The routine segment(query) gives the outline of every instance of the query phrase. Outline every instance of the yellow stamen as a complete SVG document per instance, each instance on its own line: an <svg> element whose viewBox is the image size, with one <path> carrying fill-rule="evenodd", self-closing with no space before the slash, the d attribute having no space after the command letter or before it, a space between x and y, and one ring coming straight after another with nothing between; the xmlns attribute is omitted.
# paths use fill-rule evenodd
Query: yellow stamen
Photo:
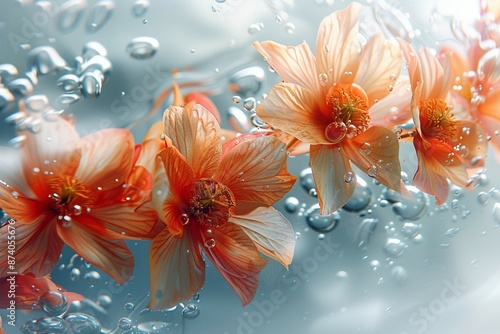
<svg viewBox="0 0 500 334"><path fill-rule="evenodd" d="M428 100L422 101L420 105L420 121L422 134L426 137L430 137L438 139L445 142L455 137L457 133L457 123L451 111L452 108L442 100L433 98Z"/></svg>
<svg viewBox="0 0 500 334"><path fill-rule="evenodd" d="M326 97L326 104L332 111L332 122L328 124L325 130L326 137L333 143L337 143L341 141L345 138L350 139L366 131L370 120L367 103L368 97L362 88L355 84L334 84L329 90Z"/></svg>

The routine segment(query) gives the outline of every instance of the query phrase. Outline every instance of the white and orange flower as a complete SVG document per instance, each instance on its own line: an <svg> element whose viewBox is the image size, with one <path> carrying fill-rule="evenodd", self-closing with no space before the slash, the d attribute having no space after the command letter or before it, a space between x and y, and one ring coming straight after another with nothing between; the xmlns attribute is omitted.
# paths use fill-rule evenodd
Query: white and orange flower
<svg viewBox="0 0 500 334"><path fill-rule="evenodd" d="M257 42L253 44L284 81L274 86L256 110L258 116L275 128L288 134L305 144L310 144L310 161L322 214L330 214L343 206L353 194L356 184L351 162L370 176L392 189L399 192L405 189L401 181L399 157L399 146L397 135L387 128L410 119L409 108L404 106L410 100L390 92L397 80L402 66L402 55L398 46L390 43L379 36L374 36L362 48L358 36L359 17L362 7L359 3L353 3L344 10L336 11L321 22L318 32L315 56L305 42L297 46L286 46L271 41ZM403 113L398 120L388 116L391 104ZM392 99L378 108L377 104L384 99ZM371 123L371 113L377 120L376 125ZM292 145L297 143L287 140Z"/></svg>
<svg viewBox="0 0 500 334"><path fill-rule="evenodd" d="M293 230L290 224L272 205L286 194L297 179L288 173L286 166L286 152L284 144L274 137L259 133L237 137L222 144L219 124L213 115L201 105L190 103L185 106L172 106L165 111L163 122L164 145L155 158L151 201L144 204L141 210L148 207L157 213L165 227L152 241L150 252L151 280L151 309L169 308L184 300L190 299L204 284L205 274L205 264L202 253L208 258L237 293L245 306L251 301L257 289L259 273L268 261L260 256L261 253L274 259L286 266L291 263L295 242ZM159 149L156 142L143 149ZM156 138L157 128L151 131L150 135Z"/></svg>
<svg viewBox="0 0 500 334"><path fill-rule="evenodd" d="M50 274L61 254L62 249L65 243L89 263L105 271L121 284L131 276L133 268L133 257L123 238L146 238L155 231L157 217L134 213L135 207L143 201L142 197L151 187L151 174L142 167L133 167L139 152L135 149L132 135L129 131L120 129L105 129L80 138L72 124L62 118L51 121L40 118L40 131L23 130L17 134L25 137L23 145L19 150L1 147L2 164L0 164L0 207L14 220L16 243L16 270L19 274L32 273L38 278ZM0 251L6 255L10 223L0 228ZM5 276L9 270L6 256L0 260L0 276Z"/></svg>
<svg viewBox="0 0 500 334"><path fill-rule="evenodd" d="M445 202L448 196L449 188L448 179L456 185L465 188L469 188L469 177L473 170L484 166L484 158L487 148L486 137L480 125L473 121L457 119L453 112L453 107L450 103L450 93L452 78L451 60L446 53L438 59L427 47L422 49L417 53L407 41L399 40L407 61L407 65L412 87L412 109L413 119L416 129L413 138L413 142L418 158L418 169L413 179L413 184L421 190L436 197L436 203L439 205Z"/></svg>

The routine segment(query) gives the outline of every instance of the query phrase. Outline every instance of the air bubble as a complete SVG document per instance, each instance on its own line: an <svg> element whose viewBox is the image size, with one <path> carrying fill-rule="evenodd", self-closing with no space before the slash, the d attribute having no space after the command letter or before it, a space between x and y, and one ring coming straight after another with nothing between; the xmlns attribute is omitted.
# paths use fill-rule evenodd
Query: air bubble
<svg viewBox="0 0 500 334"><path fill-rule="evenodd" d="M295 197L288 197L285 201L285 208L288 212L292 213L296 212L300 204L299 200Z"/></svg>
<svg viewBox="0 0 500 334"><path fill-rule="evenodd" d="M41 297L40 304L43 311L49 316L59 316L65 312L67 308L68 304L67 298L61 293L54 291L48 291Z"/></svg>
<svg viewBox="0 0 500 334"><path fill-rule="evenodd" d="M404 252L406 248L406 244L399 239L395 238L388 238L383 248L384 252L389 256L395 258L400 257Z"/></svg>
<svg viewBox="0 0 500 334"><path fill-rule="evenodd" d="M193 319L199 316L200 311L196 305L190 303L185 306L181 312L182 316L187 319Z"/></svg>
<svg viewBox="0 0 500 334"><path fill-rule="evenodd" d="M338 224L340 220L340 215L337 211L331 214L327 215L320 215L320 209L319 204L314 204L305 212L304 216L308 225L314 230L321 233L326 233L330 232L335 229Z"/></svg>
<svg viewBox="0 0 500 334"><path fill-rule="evenodd" d="M119 319L117 325L118 323L118 327L123 330L130 330L132 327L132 320L126 317L123 317Z"/></svg>
<svg viewBox="0 0 500 334"><path fill-rule="evenodd" d="M159 47L159 44L158 40L152 37L139 37L131 40L128 44L126 48L127 53L132 57L139 60L148 59L152 58L156 53Z"/></svg>

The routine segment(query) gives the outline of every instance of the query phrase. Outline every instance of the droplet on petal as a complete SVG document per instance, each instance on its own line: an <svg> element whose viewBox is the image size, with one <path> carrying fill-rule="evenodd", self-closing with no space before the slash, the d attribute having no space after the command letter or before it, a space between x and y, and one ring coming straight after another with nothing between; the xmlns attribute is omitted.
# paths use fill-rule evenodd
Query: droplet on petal
<svg viewBox="0 0 500 334"><path fill-rule="evenodd" d="M346 137L347 133L347 127L345 123L343 122L332 122L326 127L325 131L325 135L326 137L331 143L336 144L340 142Z"/></svg>

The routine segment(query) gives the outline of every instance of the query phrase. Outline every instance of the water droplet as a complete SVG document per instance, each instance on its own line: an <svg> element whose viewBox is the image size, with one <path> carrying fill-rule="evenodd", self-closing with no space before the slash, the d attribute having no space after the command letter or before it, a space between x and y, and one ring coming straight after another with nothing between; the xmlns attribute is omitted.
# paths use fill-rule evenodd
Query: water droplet
<svg viewBox="0 0 500 334"><path fill-rule="evenodd" d="M451 228L447 230L444 234L444 235L448 237L452 237L456 235L461 229L462 228L457 227L455 228Z"/></svg>
<svg viewBox="0 0 500 334"><path fill-rule="evenodd" d="M105 309L107 309L111 307L112 303L112 297L107 294L102 294L98 296L97 300L97 304Z"/></svg>
<svg viewBox="0 0 500 334"><path fill-rule="evenodd" d="M420 228L420 224L418 224L410 222L405 222L402 227L401 229L401 233L405 236L409 238L413 238L419 234Z"/></svg>
<svg viewBox="0 0 500 334"><path fill-rule="evenodd" d="M297 210L300 204L299 200L295 197L288 197L285 201L285 208L287 212L293 213Z"/></svg>
<svg viewBox="0 0 500 334"><path fill-rule="evenodd" d="M404 252L406 248L406 244L399 239L395 238L388 238L383 248L384 252L389 256L395 258L400 257Z"/></svg>
<svg viewBox="0 0 500 334"><path fill-rule="evenodd" d="M136 0L133 5L132 10L133 13L135 17L139 17L144 15L147 11L149 7L150 3L148 0Z"/></svg>
<svg viewBox="0 0 500 334"><path fill-rule="evenodd" d="M320 209L319 204L314 204L305 212L304 216L308 225L314 230L321 233L326 233L330 232L335 229L338 224L340 220L340 215L337 211L329 215L320 215Z"/></svg>
<svg viewBox="0 0 500 334"><path fill-rule="evenodd" d="M84 62L84 63L89 61L96 56L102 57L106 57L107 55L107 51L105 47L100 43L95 41L91 41L86 43L82 49L82 58Z"/></svg>
<svg viewBox="0 0 500 334"><path fill-rule="evenodd" d="M387 200L393 204L393 211L398 215L405 219L415 220L422 216L426 210L428 206L429 202L427 195L414 186L407 186L407 188L412 195L412 198L408 199L403 198L402 196L394 191L387 188L382 191L382 198Z"/></svg>
<svg viewBox="0 0 500 334"><path fill-rule="evenodd" d="M7 142L7 145L15 149L19 149L23 146L26 141L26 136L24 135L19 135L21 136L17 136L11 139Z"/></svg>
<svg viewBox="0 0 500 334"><path fill-rule="evenodd" d="M295 31L295 24L290 22L288 22L287 24L286 22L284 29L285 27L285 32L288 34L293 34Z"/></svg>
<svg viewBox="0 0 500 334"><path fill-rule="evenodd" d="M118 327L123 330L128 330L132 328L132 320L128 318L124 317L123 317L118 320Z"/></svg>
<svg viewBox="0 0 500 334"><path fill-rule="evenodd" d="M80 279L81 273L79 269L77 268L73 268L70 273L70 279L73 281L78 281Z"/></svg>
<svg viewBox="0 0 500 334"><path fill-rule="evenodd" d="M347 127L345 123L343 122L331 122L325 129L325 135L328 140L333 144L336 144L340 142L346 137L347 131Z"/></svg>
<svg viewBox="0 0 500 334"><path fill-rule="evenodd" d="M375 230L378 224L378 219L370 218L365 218L361 223L358 230L357 237L357 246L363 250L366 250L370 239L372 234Z"/></svg>
<svg viewBox="0 0 500 334"><path fill-rule="evenodd" d="M93 316L81 313L72 313L64 316L64 320L69 324L74 333L89 334L101 334L101 326L98 320L95 318Z"/></svg>
<svg viewBox="0 0 500 334"><path fill-rule="evenodd" d="M360 146L359 151L362 155L369 155L371 153L372 149L371 144L367 142L365 142Z"/></svg>
<svg viewBox="0 0 500 334"><path fill-rule="evenodd" d="M73 93L68 93L60 95L55 102L59 105L65 106L70 105L81 100L83 98L82 95ZM50 113L46 113L45 115L49 114Z"/></svg>
<svg viewBox="0 0 500 334"><path fill-rule="evenodd" d="M159 42L155 38L149 37L139 37L131 40L128 44L126 48L127 53L129 53L131 57L141 60L144 59L149 59L153 57L156 53L159 47Z"/></svg>
<svg viewBox="0 0 500 334"><path fill-rule="evenodd" d="M25 108L29 110L35 112L44 110L48 105L49 103L47 96L43 95L34 95L25 99Z"/></svg>
<svg viewBox="0 0 500 334"><path fill-rule="evenodd" d="M367 208L371 201L373 193L365 181L361 177L356 177L357 181L355 189L352 196L348 201L342 208L347 211L352 212L359 212Z"/></svg>
<svg viewBox="0 0 500 334"><path fill-rule="evenodd" d="M182 316L187 319L193 319L197 317L198 317L199 313L200 313L198 307L194 304L187 304L183 309L181 312Z"/></svg>
<svg viewBox="0 0 500 334"><path fill-rule="evenodd" d="M380 265L380 262L377 260L372 260L370 263L370 267L371 267L373 271L377 271Z"/></svg>
<svg viewBox="0 0 500 334"><path fill-rule="evenodd" d="M304 190L308 193L313 189L315 189L315 185L313 176L311 168L307 168L300 172L299 176L299 180L300 184Z"/></svg>
<svg viewBox="0 0 500 334"><path fill-rule="evenodd" d="M143 24L147 24L148 22L148 20L147 19L143 19L142 22Z"/></svg>
<svg viewBox="0 0 500 334"><path fill-rule="evenodd" d="M210 248L214 248L216 246L216 242L215 239L211 238L209 239L207 239L204 244L205 246L206 247L210 249Z"/></svg>
<svg viewBox="0 0 500 334"><path fill-rule="evenodd" d="M87 4L86 0L72 0L64 2L59 8L59 10L57 13L57 17L59 29L63 31L67 31L71 30L75 28Z"/></svg>
<svg viewBox="0 0 500 334"><path fill-rule="evenodd" d="M251 97L247 98L243 101L243 107L247 110L251 110L255 108L256 101L255 98Z"/></svg>
<svg viewBox="0 0 500 334"><path fill-rule="evenodd" d="M97 71L93 71L95 72L86 73L81 79L80 83L81 87L81 91L85 97L89 97L94 98L98 97L101 93L102 87L102 79L101 72Z"/></svg>
<svg viewBox="0 0 500 334"><path fill-rule="evenodd" d="M239 96L233 96L232 98L232 102L235 103L240 103L241 101L241 97Z"/></svg>
<svg viewBox="0 0 500 334"><path fill-rule="evenodd" d="M27 322L21 326L20 331L21 333L32 334L60 334L71 333L71 328L69 324L63 319L59 317L53 317L45 316L38 319L32 319Z"/></svg>
<svg viewBox="0 0 500 334"><path fill-rule="evenodd" d="M11 104L15 99L14 95L7 89L5 87L1 87L0 85L0 112L1 112L8 109L9 108Z"/></svg>
<svg viewBox="0 0 500 334"><path fill-rule="evenodd" d="M96 283L100 280L101 276L98 271L90 271L84 275L84 279L91 282L92 283Z"/></svg>
<svg viewBox="0 0 500 334"><path fill-rule="evenodd" d="M96 32L104 26L112 15L115 5L113 1L107 0L101 0L94 5L88 17L87 24L87 31L90 33Z"/></svg>
<svg viewBox="0 0 500 334"><path fill-rule="evenodd" d="M324 73L320 74L319 75L319 81L322 86L326 86L328 82L328 75Z"/></svg>
<svg viewBox="0 0 500 334"><path fill-rule="evenodd" d="M68 302L66 296L61 293L54 291L48 291L41 296L40 304L43 311L49 316L59 316L65 312L68 306Z"/></svg>
<svg viewBox="0 0 500 334"><path fill-rule="evenodd" d="M128 311L131 311L135 309L135 305L133 303L129 302L128 302L124 305L124 309Z"/></svg>
<svg viewBox="0 0 500 334"><path fill-rule="evenodd" d="M181 214L179 217L179 221L180 221L182 225L187 225L189 222L189 216L186 214Z"/></svg>
<svg viewBox="0 0 500 334"><path fill-rule="evenodd" d="M256 24L251 24L248 29L248 33L250 34L254 34L261 31L263 29L264 25L263 23L254 23Z"/></svg>
<svg viewBox="0 0 500 334"><path fill-rule="evenodd" d="M233 92L239 95L244 96L250 96L256 94L260 90L262 85L265 78L265 74L264 70L260 67L256 66L252 66L237 71L230 76L229 83L229 89Z"/></svg>
<svg viewBox="0 0 500 334"><path fill-rule="evenodd" d="M7 85L8 90L15 95L20 96L28 96L32 94L33 92L33 85L30 80L29 80L25 78L18 78L9 82Z"/></svg>
<svg viewBox="0 0 500 334"><path fill-rule="evenodd" d="M281 23L283 22L283 18L278 14L276 14L275 19L276 22L280 24Z"/></svg>
<svg viewBox="0 0 500 334"><path fill-rule="evenodd" d="M489 200L489 194L486 192L482 191L477 194L477 199L479 203L480 204L484 206L488 204Z"/></svg>
<svg viewBox="0 0 500 334"><path fill-rule="evenodd" d="M399 285L404 285L408 277L408 276L407 272L405 268L400 266L395 266L391 271L391 276L394 281Z"/></svg>

